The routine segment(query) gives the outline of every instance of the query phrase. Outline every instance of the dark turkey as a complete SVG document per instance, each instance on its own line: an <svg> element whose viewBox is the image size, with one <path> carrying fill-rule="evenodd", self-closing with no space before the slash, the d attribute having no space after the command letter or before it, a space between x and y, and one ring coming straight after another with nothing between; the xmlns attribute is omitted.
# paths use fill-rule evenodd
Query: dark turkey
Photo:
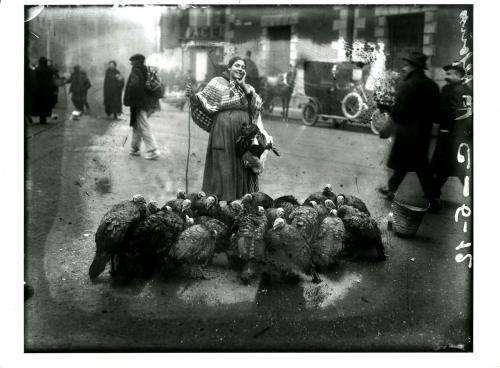
<svg viewBox="0 0 500 368"><path fill-rule="evenodd" d="M89 270L89 276L92 282L104 271L107 263L111 260L111 267L112 273L115 272L115 256L120 252L124 242L131 234L133 230L142 219L146 218L148 211L145 199L140 195L135 195L131 200L121 202L113 206L102 218L95 235L96 249L95 256Z"/></svg>
<svg viewBox="0 0 500 368"><path fill-rule="evenodd" d="M325 217L321 223L319 229L316 239L312 245L312 258L313 262L319 270L325 270L333 264L335 263L337 256L344 250L345 232L344 222L337 216L337 210L331 210L329 216Z"/></svg>
<svg viewBox="0 0 500 368"><path fill-rule="evenodd" d="M300 233L301 233L308 244L311 244L315 238L320 224L318 211L315 208L307 206L298 206L293 209L288 219L288 223L297 228Z"/></svg>
<svg viewBox="0 0 500 368"><path fill-rule="evenodd" d="M321 281L314 268L311 257L311 249L298 229L291 225L287 224L284 219L279 218L275 220L272 228L267 231L265 235L266 248L264 257L259 257L259 263L262 267L263 272L271 276L276 276L281 279L288 280L297 280L301 273L312 274L314 283L321 282Z"/></svg>
<svg viewBox="0 0 500 368"><path fill-rule="evenodd" d="M195 212L197 216L205 216L214 217L215 212L218 211L214 208L218 206L219 202L217 197L213 195L209 195L211 196L206 196L199 198L196 204Z"/></svg>
<svg viewBox="0 0 500 368"><path fill-rule="evenodd" d="M348 251L352 252L356 257L359 253L359 251L374 248L377 254L377 259L381 260L385 260L386 258L380 230L375 220L368 215L351 206L343 205L338 210L338 215L343 221L346 231L346 238L345 242Z"/></svg>
<svg viewBox="0 0 500 368"><path fill-rule="evenodd" d="M189 227L188 227L180 234L178 239L171 248L169 254L170 258L178 265L182 265L188 268L191 277L198 278L207 279L203 271L202 266L206 266L212 258L214 254L217 235L216 230L210 230L202 224L195 224Z"/></svg>
<svg viewBox="0 0 500 368"><path fill-rule="evenodd" d="M257 205L262 207L267 210L269 208L273 207L274 200L268 195L266 193L260 192L254 192L252 194Z"/></svg>
<svg viewBox="0 0 500 368"><path fill-rule="evenodd" d="M235 226L235 221L237 217L240 213L242 211L243 207L239 201L234 201L229 204L222 205L220 204L215 204L210 207L208 211L209 216L217 219L225 224L229 230L231 234L238 230Z"/></svg>
<svg viewBox="0 0 500 368"><path fill-rule="evenodd" d="M178 199L171 200L166 203L162 208L162 209L168 206L169 207L175 212L179 213L180 214L189 214L191 210L191 206L192 202L188 199L182 199L176 198Z"/></svg>
<svg viewBox="0 0 500 368"><path fill-rule="evenodd" d="M202 213L203 211L206 206L206 194L202 191L201 191L197 193L191 193L185 196L185 199L189 199L191 202L191 209L194 215L197 216L201 210Z"/></svg>
<svg viewBox="0 0 500 368"><path fill-rule="evenodd" d="M278 208L268 208L266 211L266 215L268 224L268 228L272 226L273 226L274 222L277 218L284 218L284 209L280 207Z"/></svg>
<svg viewBox="0 0 500 368"><path fill-rule="evenodd" d="M346 205L351 206L368 215L368 216L372 216L371 215L365 204L362 200L355 196L346 194L339 194L337 197L337 204L339 209L341 205Z"/></svg>
<svg viewBox="0 0 500 368"><path fill-rule="evenodd" d="M200 216L194 219L195 224L199 224L205 226L209 230L216 230L217 234L215 246L215 253L226 252L228 248L229 244L229 236L230 234L227 225L217 219L205 216Z"/></svg>
<svg viewBox="0 0 500 368"><path fill-rule="evenodd" d="M310 201L314 201L319 204L324 204L324 202L328 199L332 200L336 205L337 198L335 194L336 193L333 193L331 184L327 184L321 192L316 192L308 196L304 202L302 203L305 205L309 203Z"/></svg>
<svg viewBox="0 0 500 368"><path fill-rule="evenodd" d="M247 151L243 154L242 159L244 167L249 170L251 170L254 174L258 175L262 173L264 169L264 167L263 163L260 159L260 158L254 155L251 152Z"/></svg>
<svg viewBox="0 0 500 368"><path fill-rule="evenodd" d="M265 211L263 207L257 204L257 198L251 194L246 194L242 200L242 204L243 208L235 220L235 225L237 228L237 232L233 234L228 252L227 253L228 259L231 265L240 268L245 268L240 276L243 281L247 282L256 276L255 258L263 256L265 248L264 237L267 226L267 219Z"/></svg>
<svg viewBox="0 0 500 368"><path fill-rule="evenodd" d="M278 198L274 200L274 202L273 207L278 208L283 208L284 212L284 219L288 219L290 214L294 208L300 205L298 201L294 196L290 195L286 195Z"/></svg>

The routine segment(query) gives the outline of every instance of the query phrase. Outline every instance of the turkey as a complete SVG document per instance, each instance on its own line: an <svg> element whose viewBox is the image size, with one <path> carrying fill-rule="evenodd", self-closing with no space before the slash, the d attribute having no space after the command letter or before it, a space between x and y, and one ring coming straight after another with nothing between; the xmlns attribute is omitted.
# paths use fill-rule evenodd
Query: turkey
<svg viewBox="0 0 500 368"><path fill-rule="evenodd" d="M191 209L194 215L196 215L206 207L206 200L205 202L206 194L202 191L201 191L197 193L191 193L185 196L185 199L189 199L191 202Z"/></svg>
<svg viewBox="0 0 500 368"><path fill-rule="evenodd" d="M91 281L95 281L100 274L104 271L107 263L111 260L111 267L112 273L115 272L115 256L119 253L124 242L131 234L136 225L147 216L148 211L145 199L142 195L134 195L131 200L121 202L115 205L108 211L104 215L99 225L95 235L96 249L95 256L89 269L89 276Z"/></svg>
<svg viewBox="0 0 500 368"><path fill-rule="evenodd" d="M259 257L259 262L262 266L263 272L271 276L275 275L286 280L297 280L301 273L311 274L313 278L313 282L317 283L321 281L314 268L311 257L311 249L299 231L294 226L287 224L283 218L277 218L274 223L272 228L267 231L265 235L266 248L264 257Z"/></svg>
<svg viewBox="0 0 500 368"><path fill-rule="evenodd" d="M217 234L215 246L215 253L226 252L228 247L229 241L229 230L226 224L214 218L209 217L205 216L200 216L194 219L195 224L199 224L204 226L210 230L216 230Z"/></svg>
<svg viewBox="0 0 500 368"><path fill-rule="evenodd" d="M304 202L302 203L305 205L312 201L314 201L319 204L324 204L324 202L328 199L332 200L336 205L337 198L335 194L333 193L331 184L327 184L324 188L322 192L316 192L308 196Z"/></svg>
<svg viewBox="0 0 500 368"><path fill-rule="evenodd" d="M366 214L351 206L343 205L338 210L338 215L343 222L346 230L346 237L345 241L347 250L353 253L356 258L360 252L358 251L375 248L377 255L377 259L381 260L385 260L386 258L380 230L375 220Z"/></svg>
<svg viewBox="0 0 500 368"><path fill-rule="evenodd" d="M214 204L209 208L208 212L208 216L215 218L222 222L227 226L231 233L233 233L238 229L235 226L235 221L237 217L243 209L241 202L237 201L232 201L231 203L223 205L218 204Z"/></svg>
<svg viewBox="0 0 500 368"><path fill-rule="evenodd" d="M194 278L208 279L203 272L202 266L206 266L211 260L214 254L217 235L217 230L210 230L202 224L195 224L185 229L180 235L178 239L171 248L169 254L170 258L178 265L182 265L188 268L190 276Z"/></svg>
<svg viewBox="0 0 500 368"><path fill-rule="evenodd" d="M274 200L274 202L273 207L278 208L283 208L284 212L284 219L288 219L290 214L295 207L299 206L299 202L298 201L294 196L290 195L286 195L278 198Z"/></svg>
<svg viewBox="0 0 500 368"><path fill-rule="evenodd" d="M268 227L272 226L277 218L284 218L284 209L280 207L278 208L268 208L266 211L266 215L268 223Z"/></svg>
<svg viewBox="0 0 500 368"><path fill-rule="evenodd" d="M166 203L163 207L164 208L167 206L171 208L174 212L176 212L180 214L190 214L192 202L188 199L176 198L178 199L171 200Z"/></svg>
<svg viewBox="0 0 500 368"><path fill-rule="evenodd" d="M341 205L346 205L351 206L368 215L368 216L372 216L371 215L365 204L362 200L355 196L346 194L339 194L337 197L337 205L339 209Z"/></svg>
<svg viewBox="0 0 500 368"><path fill-rule="evenodd" d="M319 270L325 270L335 262L337 255L341 253L344 249L345 229L343 222L337 215L337 210L334 209L330 211L330 215L324 218L320 225L317 237L312 246L312 261Z"/></svg>
<svg viewBox="0 0 500 368"><path fill-rule="evenodd" d="M319 204L315 202L317 201L311 201L305 206L309 206L316 209L318 213L318 222L321 223L325 217L326 217L330 214L332 210L336 209L336 207L333 201L329 199L328 199L326 200L325 200L324 204Z"/></svg>
<svg viewBox="0 0 500 368"><path fill-rule="evenodd" d="M293 209L288 219L288 223L289 223L298 229L308 244L310 245L315 238L320 223L318 211L315 208L307 206L298 206Z"/></svg>
<svg viewBox="0 0 500 368"><path fill-rule="evenodd" d="M269 208L273 207L273 200L270 196L265 193L261 192L255 192L251 194L254 196L254 197L256 204L263 207L263 208L267 210Z"/></svg>
<svg viewBox="0 0 500 368"><path fill-rule="evenodd" d="M243 154L242 158L243 164L246 169L251 170L254 174L258 175L262 173L264 171L264 167L263 163L259 158L248 151L247 151Z"/></svg>
<svg viewBox="0 0 500 368"><path fill-rule="evenodd" d="M195 206L194 212L195 211L197 216L206 216L215 217L213 216L216 211L214 208L219 204L218 198L216 196L210 195L211 196L206 196L199 198Z"/></svg>
<svg viewBox="0 0 500 368"><path fill-rule="evenodd" d="M239 268L246 267L239 277L246 283L256 276L256 271L255 258L263 256L265 247L264 237L267 226L267 219L265 211L263 207L257 204L257 198L251 194L246 194L242 200L242 204L243 208L235 220L235 224L237 228L237 232L232 235L229 249L227 253L228 259L231 265Z"/></svg>

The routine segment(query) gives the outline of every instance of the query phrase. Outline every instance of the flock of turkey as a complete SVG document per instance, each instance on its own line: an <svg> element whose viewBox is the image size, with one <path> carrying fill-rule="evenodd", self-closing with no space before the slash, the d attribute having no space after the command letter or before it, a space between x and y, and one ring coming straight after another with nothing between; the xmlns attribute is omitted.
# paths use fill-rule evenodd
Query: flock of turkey
<svg viewBox="0 0 500 368"><path fill-rule="evenodd" d="M320 192L313 193L301 205L292 194L274 199L262 192L247 194L241 199L227 203L220 203L215 196L207 196L204 192L187 194L179 190L176 199L170 200L161 209L155 201L147 202L141 194L115 205L103 216L95 235L96 253L89 270L90 279L94 282L105 269L106 265L111 261L111 277L118 280L129 280L153 276L157 272L174 272L182 268L192 278L205 278L204 269L212 260L215 253L226 253L229 265L239 270L241 280L246 283L261 274L282 280L297 280L305 274L312 276L313 283L321 281L316 271L324 271L335 264L340 254L357 256L361 250L375 249L376 259L385 260L385 256L380 229L363 202L357 197L345 194L335 195L330 184Z"/></svg>

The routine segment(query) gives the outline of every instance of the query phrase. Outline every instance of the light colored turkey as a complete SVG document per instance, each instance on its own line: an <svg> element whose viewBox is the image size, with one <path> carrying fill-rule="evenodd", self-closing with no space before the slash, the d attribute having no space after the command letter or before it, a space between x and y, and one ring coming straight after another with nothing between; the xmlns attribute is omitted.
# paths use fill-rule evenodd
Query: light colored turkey
<svg viewBox="0 0 500 368"><path fill-rule="evenodd" d="M324 218L328 216L332 210L336 209L336 207L333 201L329 199L328 199L323 202L325 203L318 204L315 200L311 201L305 205L316 209L318 213L318 220L320 224L322 222Z"/></svg>
<svg viewBox="0 0 500 368"><path fill-rule="evenodd" d="M169 254L170 258L178 265L182 265L188 269L190 277L205 279L209 279L205 275L202 267L207 265L214 255L216 239L217 239L217 231L208 229L203 225L199 224L195 224L189 227L188 227L179 235L178 239L171 248Z"/></svg>
<svg viewBox="0 0 500 368"><path fill-rule="evenodd" d="M268 226L268 228L272 226L273 226L274 222L277 218L284 218L284 213L285 213L283 208L279 207L280 208L269 208L266 210L266 214Z"/></svg>
<svg viewBox="0 0 500 368"><path fill-rule="evenodd" d="M257 198L251 194L246 194L242 199L242 204L243 208L235 220L236 233L232 235L229 249L227 253L228 259L231 265L243 270L239 277L245 282L249 282L252 279L256 277L257 273L255 262L255 258L263 255L265 248L264 236L267 226L267 219L265 211L263 207L257 204Z"/></svg>
<svg viewBox="0 0 500 368"><path fill-rule="evenodd" d="M297 206L291 212L287 222L293 226L297 228L304 238L310 246L315 238L320 224L318 211L314 207L306 206Z"/></svg>
<svg viewBox="0 0 500 368"><path fill-rule="evenodd" d="M345 232L344 222L337 216L337 210L332 209L329 216L325 217L321 223L319 229L316 239L312 245L312 260L313 262L319 270L325 270L336 262L338 255L344 250Z"/></svg>

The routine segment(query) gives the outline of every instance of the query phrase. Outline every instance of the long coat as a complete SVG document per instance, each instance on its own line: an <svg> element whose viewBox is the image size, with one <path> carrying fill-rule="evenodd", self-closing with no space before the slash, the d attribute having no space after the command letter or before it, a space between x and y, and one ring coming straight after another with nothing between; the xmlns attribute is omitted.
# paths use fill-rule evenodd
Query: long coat
<svg viewBox="0 0 500 368"><path fill-rule="evenodd" d="M132 69L126 84L124 98L124 105L133 108L144 108L146 105L146 92L145 87L147 75L147 69L144 65L142 66L134 66Z"/></svg>
<svg viewBox="0 0 500 368"><path fill-rule="evenodd" d="M472 117L456 120L456 119L467 114L467 109L464 105L463 100L463 96L471 96L471 91L468 86L460 82L445 85L442 90L441 97L439 121L440 129L431 165L434 173L441 176L461 176L465 174L465 169L466 165L458 162L456 158L460 143L471 143L472 125Z"/></svg>
<svg viewBox="0 0 500 368"><path fill-rule="evenodd" d="M122 113L122 93L124 85L124 81L119 71L115 69L108 69L106 72L103 86L104 100L105 110L108 115L115 113Z"/></svg>
<svg viewBox="0 0 500 368"><path fill-rule="evenodd" d="M257 115L262 103L260 98L253 88L251 95L246 96L242 89L236 85L234 81L230 81L228 75L225 75L213 78L201 92L197 93L193 99L194 105L193 109L202 106L205 111L214 114L214 122L211 129L208 142L202 190L207 193L216 195L220 200L229 201L241 198L244 194L259 191L257 175L244 166L242 157L237 156L236 141L241 134L242 125L250 123L252 117Z"/></svg>
<svg viewBox="0 0 500 368"><path fill-rule="evenodd" d="M70 83L70 88L69 90L72 96L71 98L73 103L75 107L78 111L83 111L83 106L85 101L85 97L88 90L91 86L90 80L88 78L86 73L79 68L75 68L73 72L67 82Z"/></svg>
<svg viewBox="0 0 500 368"><path fill-rule="evenodd" d="M425 75L423 70L416 70L409 73L401 83L396 95L396 99L391 115L395 124L394 131L394 142L388 160L388 166L394 170L409 171L419 171L427 168L429 164L428 155L432 123L438 121L439 95L439 89L437 85Z"/></svg>
<svg viewBox="0 0 500 368"><path fill-rule="evenodd" d="M33 74L32 109L32 114L35 116L49 116L52 114L53 102L53 69L45 65L40 65L35 70Z"/></svg>

